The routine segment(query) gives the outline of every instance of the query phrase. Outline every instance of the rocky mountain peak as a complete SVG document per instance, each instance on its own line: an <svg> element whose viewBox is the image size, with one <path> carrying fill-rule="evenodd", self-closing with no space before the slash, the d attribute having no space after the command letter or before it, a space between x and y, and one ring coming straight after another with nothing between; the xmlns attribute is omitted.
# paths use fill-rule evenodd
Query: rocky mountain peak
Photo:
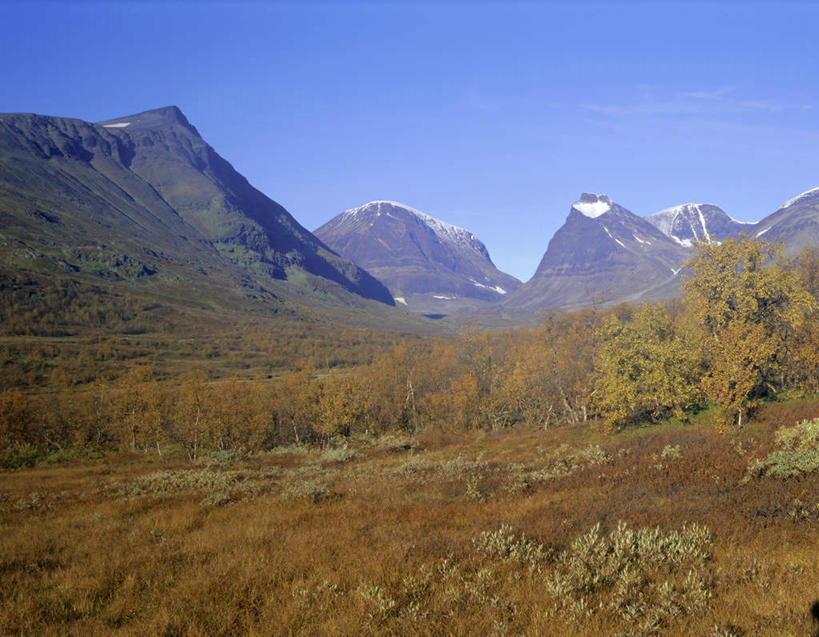
<svg viewBox="0 0 819 637"><path fill-rule="evenodd" d="M127 132L138 129L162 128L176 125L183 127L199 137L197 129L191 124L180 108L174 105L170 105L119 118L97 122L101 126L109 130L121 129Z"/></svg>
<svg viewBox="0 0 819 637"><path fill-rule="evenodd" d="M597 218L611 210L613 203L607 195L583 192L579 200L572 204L572 209L576 210L585 216L591 218Z"/></svg>

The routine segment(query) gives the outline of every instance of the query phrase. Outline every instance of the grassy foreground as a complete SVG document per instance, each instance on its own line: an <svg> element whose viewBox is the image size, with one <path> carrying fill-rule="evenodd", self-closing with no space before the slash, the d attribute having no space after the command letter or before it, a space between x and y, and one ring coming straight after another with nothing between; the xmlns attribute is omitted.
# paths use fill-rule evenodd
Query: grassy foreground
<svg viewBox="0 0 819 637"><path fill-rule="evenodd" d="M384 438L327 450L290 448L238 460L225 453L194 466L180 457L111 456L81 464L39 467L0 474L0 634L159 634L168 635L269 634L704 635L811 635L816 629L810 609L819 597L819 472L786 478L758 471L759 462L777 449L776 429L819 414L816 401L765 406L747 428L735 435L720 435L713 426L669 424L606 436L578 427L551 430Z"/></svg>

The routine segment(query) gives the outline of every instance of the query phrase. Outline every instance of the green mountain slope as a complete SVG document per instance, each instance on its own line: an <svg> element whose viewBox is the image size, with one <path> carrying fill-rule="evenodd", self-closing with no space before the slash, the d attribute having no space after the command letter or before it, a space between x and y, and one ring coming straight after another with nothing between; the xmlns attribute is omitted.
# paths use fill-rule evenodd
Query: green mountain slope
<svg viewBox="0 0 819 637"><path fill-rule="evenodd" d="M395 303L386 288L367 272L331 251L276 203L254 188L206 143L177 107L168 107L98 124L72 119L26 114L0 114L0 271L8 275L21 271L109 284L136 292L155 294L177 301L216 308L258 300L275 306L283 301L310 306L327 302L331 307L364 309L377 315Z"/></svg>

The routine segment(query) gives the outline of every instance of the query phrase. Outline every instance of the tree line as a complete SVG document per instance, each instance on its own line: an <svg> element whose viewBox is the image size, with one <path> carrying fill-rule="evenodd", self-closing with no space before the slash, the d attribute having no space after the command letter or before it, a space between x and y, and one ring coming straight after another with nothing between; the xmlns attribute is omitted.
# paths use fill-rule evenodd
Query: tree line
<svg viewBox="0 0 819 637"><path fill-rule="evenodd" d="M721 425L741 427L760 402L787 390L809 393L819 391L819 250L808 250L795 259L784 259L780 248L758 239L745 238L700 244L687 269L681 300L548 315L540 326L499 332L471 329L456 339L408 339L369 353L368 361L349 368L304 368L283 372L270 379L215 378L198 366L170 379L147 365L134 365L118 378L34 394L12 386L0 392L0 450L26 446L43 451L71 448L113 448L161 454L171 447L183 449L191 461L212 450L255 452L286 444L322 443L340 437L429 430L501 429L514 426L546 427L583 423L612 430L674 416L681 418L708 404L715 404Z"/></svg>

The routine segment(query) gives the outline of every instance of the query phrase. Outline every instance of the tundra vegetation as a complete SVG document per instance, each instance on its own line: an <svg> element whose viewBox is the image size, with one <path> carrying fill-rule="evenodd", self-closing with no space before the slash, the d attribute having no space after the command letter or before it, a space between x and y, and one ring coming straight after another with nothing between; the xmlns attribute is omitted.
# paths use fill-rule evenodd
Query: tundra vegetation
<svg viewBox="0 0 819 637"><path fill-rule="evenodd" d="M212 319L195 330L149 314L141 334L118 332L114 309L132 310L107 298L73 297L69 285L33 292L18 280L3 297L4 315L28 313L29 319L3 323L0 411L0 554L0 634L462 634L805 635L813 630L810 607L819 597L816 547L819 543L819 325L819 255L814 250L788 261L764 241L744 239L700 246L679 301L550 315L540 326L499 332L470 330L458 336L422 336L251 318L233 327ZM97 314L105 330L78 333L63 313L69 308Z"/></svg>

